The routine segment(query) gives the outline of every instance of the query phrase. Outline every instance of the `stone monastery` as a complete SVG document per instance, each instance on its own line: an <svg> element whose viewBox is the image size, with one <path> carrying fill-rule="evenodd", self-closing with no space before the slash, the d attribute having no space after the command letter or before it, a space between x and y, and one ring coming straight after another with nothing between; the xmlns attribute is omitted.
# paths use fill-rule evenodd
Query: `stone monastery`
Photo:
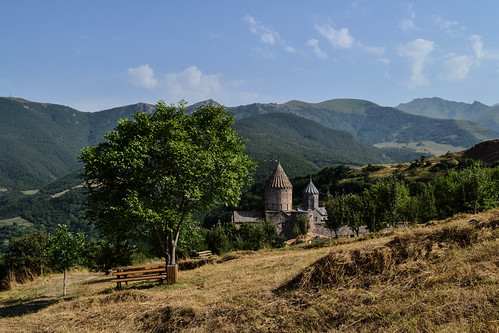
<svg viewBox="0 0 499 333"><path fill-rule="evenodd" d="M256 223L266 218L275 225L278 233L284 236L288 239L294 238L293 230L297 222L298 216L302 215L308 218L310 227L309 233L325 236L332 236L331 230L326 227L327 213L325 207L319 207L319 192L311 180L303 191L303 206L295 210L292 208L292 195L293 187L282 167L280 163L278 163L265 188L265 206L264 211L234 211L232 220L236 225L240 225L244 223Z"/></svg>

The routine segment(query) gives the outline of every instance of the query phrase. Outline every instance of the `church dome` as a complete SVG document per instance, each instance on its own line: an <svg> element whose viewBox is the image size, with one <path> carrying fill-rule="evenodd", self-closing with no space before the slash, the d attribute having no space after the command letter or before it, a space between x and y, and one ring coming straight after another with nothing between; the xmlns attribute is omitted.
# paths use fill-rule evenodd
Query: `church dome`
<svg viewBox="0 0 499 333"><path fill-rule="evenodd" d="M318 190L312 182L311 179L309 183L307 186L303 191L304 194L319 194L319 192Z"/></svg>
<svg viewBox="0 0 499 333"><path fill-rule="evenodd" d="M269 179L268 188L286 188L290 189L293 187L287 176L284 171L280 163L279 162L271 178Z"/></svg>

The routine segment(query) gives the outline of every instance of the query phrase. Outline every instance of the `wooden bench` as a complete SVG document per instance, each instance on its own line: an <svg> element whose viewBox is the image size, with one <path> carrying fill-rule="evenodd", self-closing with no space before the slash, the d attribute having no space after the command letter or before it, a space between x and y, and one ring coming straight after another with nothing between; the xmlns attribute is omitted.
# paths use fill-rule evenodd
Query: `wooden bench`
<svg viewBox="0 0 499 333"><path fill-rule="evenodd" d="M151 280L157 279L162 283L164 282L162 281L167 279L167 272L165 263L160 264L149 264L134 266L124 266L113 268L112 274L116 277L110 281L117 283L117 288L121 290L121 283L127 283L132 281Z"/></svg>
<svg viewBox="0 0 499 333"><path fill-rule="evenodd" d="M195 259L200 259L209 258L213 255L212 254L211 250L206 250L208 251L201 251L196 253Z"/></svg>

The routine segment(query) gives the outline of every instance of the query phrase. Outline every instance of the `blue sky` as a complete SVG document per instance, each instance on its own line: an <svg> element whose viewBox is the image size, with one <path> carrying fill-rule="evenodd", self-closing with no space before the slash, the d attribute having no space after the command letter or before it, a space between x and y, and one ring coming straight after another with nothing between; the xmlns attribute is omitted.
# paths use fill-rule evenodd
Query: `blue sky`
<svg viewBox="0 0 499 333"><path fill-rule="evenodd" d="M173 104L184 98L190 104L211 98L227 106L255 103L283 103L294 99L314 103L336 98L354 98L365 99L384 106L393 106L419 98L435 96L450 100L471 103L476 100L489 105L499 103L499 1L493 1L335 1L236 1L90 1L5 1L0 5L0 96L20 97L34 101L67 105L82 111L95 111L139 102L156 103L159 99Z"/></svg>

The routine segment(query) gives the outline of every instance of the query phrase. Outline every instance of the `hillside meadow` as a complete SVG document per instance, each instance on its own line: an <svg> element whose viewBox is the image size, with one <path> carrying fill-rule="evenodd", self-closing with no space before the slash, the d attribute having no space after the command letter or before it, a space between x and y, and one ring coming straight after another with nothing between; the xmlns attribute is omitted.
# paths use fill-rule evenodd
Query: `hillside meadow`
<svg viewBox="0 0 499 333"><path fill-rule="evenodd" d="M70 273L67 298L60 297L62 276L57 274L43 277L0 293L0 332L160 332L178 331L193 332L393 332L497 332L499 328L499 208L477 215L459 215L443 221L435 221L409 228L381 232L357 238L306 243L281 250L232 253L224 257L216 257L201 267L182 271L177 285L160 285L151 282L131 284L118 291L107 275L76 270ZM182 264L194 266L192 261Z"/></svg>

